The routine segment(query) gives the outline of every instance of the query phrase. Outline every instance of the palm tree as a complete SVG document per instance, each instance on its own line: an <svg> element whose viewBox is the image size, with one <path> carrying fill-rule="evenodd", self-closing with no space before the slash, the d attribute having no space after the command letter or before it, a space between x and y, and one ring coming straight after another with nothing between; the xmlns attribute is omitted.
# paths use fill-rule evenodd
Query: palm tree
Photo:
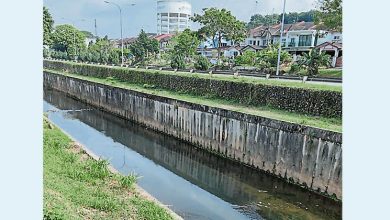
<svg viewBox="0 0 390 220"><path fill-rule="evenodd" d="M324 53L320 52L320 50L315 48L315 49L310 50L310 52L308 53L303 53L303 57L300 59L299 64L299 65L304 66L307 68L307 72L309 76L313 76L318 74L319 71L318 70L320 66L329 66L330 64L330 56Z"/></svg>

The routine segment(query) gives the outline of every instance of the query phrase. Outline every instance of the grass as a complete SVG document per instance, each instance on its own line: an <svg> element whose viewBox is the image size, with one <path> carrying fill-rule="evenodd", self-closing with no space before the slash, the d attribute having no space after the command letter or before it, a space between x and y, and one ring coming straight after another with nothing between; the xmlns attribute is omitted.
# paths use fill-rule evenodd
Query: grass
<svg viewBox="0 0 390 220"><path fill-rule="evenodd" d="M111 173L107 168L108 162L103 160L97 161L91 158L77 145L67 136L45 119L44 120L44 138L43 142L44 162L44 219L138 219L147 219L164 220L173 218L164 209L140 196L134 187L136 180L136 176L132 175L128 176L122 176L118 174Z"/></svg>
<svg viewBox="0 0 390 220"><path fill-rule="evenodd" d="M212 79L247 83L268 85L273 86L289 87L296 88L302 88L307 89L318 90L333 91L342 92L342 86L336 85L318 84L297 82L285 80L268 80L264 78L245 76L235 77L231 75L223 75L213 74ZM56 61L61 62L68 63L72 65L88 65L101 67L123 69L129 69L133 71L155 73L170 75L175 75L183 77L195 77L207 79L211 79L209 74L192 73L186 72L179 72L181 71L176 72L163 70L141 69L131 68L127 68L115 66L106 66L91 64L85 64L77 63L69 61Z"/></svg>
<svg viewBox="0 0 390 220"><path fill-rule="evenodd" d="M329 77L338 78L342 78L342 69L319 69L319 73L315 76L318 77ZM307 75L307 71L305 70L300 70L299 73L299 75Z"/></svg>
<svg viewBox="0 0 390 220"><path fill-rule="evenodd" d="M50 70L46 70L44 71L70 76L76 78L113 86L132 90L136 91L170 98L189 102L214 107L260 116L278 120L290 122L319 128L332 131L342 132L342 122L341 118L329 118L313 116L297 113L290 112L283 110L279 110L264 106L261 107L244 105L236 102L202 96L196 96L187 94L183 92L176 92L167 90L157 89L152 85L139 85L121 81L111 77L105 79L61 72Z"/></svg>
<svg viewBox="0 0 390 220"><path fill-rule="evenodd" d="M318 77L336 77L341 78L342 76L342 69L320 69L319 72Z"/></svg>

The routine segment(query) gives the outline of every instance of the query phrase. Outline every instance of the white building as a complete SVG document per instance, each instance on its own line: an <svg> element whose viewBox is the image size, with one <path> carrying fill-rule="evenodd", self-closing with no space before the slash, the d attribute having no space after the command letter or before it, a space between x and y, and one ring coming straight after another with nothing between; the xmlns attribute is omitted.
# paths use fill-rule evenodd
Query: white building
<svg viewBox="0 0 390 220"><path fill-rule="evenodd" d="M186 29L191 27L191 22L190 18L192 9L191 4L186 1L182 0L157 0L157 34L172 34L184 31Z"/></svg>

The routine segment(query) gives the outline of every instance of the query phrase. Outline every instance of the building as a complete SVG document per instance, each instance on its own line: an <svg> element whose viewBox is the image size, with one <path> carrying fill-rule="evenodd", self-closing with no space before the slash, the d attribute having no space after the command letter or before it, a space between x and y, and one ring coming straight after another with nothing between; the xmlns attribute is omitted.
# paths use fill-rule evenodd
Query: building
<svg viewBox="0 0 390 220"><path fill-rule="evenodd" d="M332 57L331 66L334 67L342 67L342 43L334 42L325 42L315 47L321 51L331 56Z"/></svg>
<svg viewBox="0 0 390 220"><path fill-rule="evenodd" d="M154 37L153 38L159 42L159 46L161 51L165 51L167 50L171 40L174 36L174 34L162 34L158 35Z"/></svg>
<svg viewBox="0 0 390 220"><path fill-rule="evenodd" d="M283 48L289 52L294 55L299 55L310 50L318 45L322 44L326 42L331 42L342 43L342 35L340 32L336 32L328 31L314 24L314 22L303 22L299 22L291 24L285 24L284 27L281 44ZM281 24L276 24L278 25L266 26L267 25L260 26L250 30L247 38L244 42L248 45L252 45L256 46L265 47L271 44L275 43L279 43L280 39L280 34ZM315 39L318 34L317 43Z"/></svg>
<svg viewBox="0 0 390 220"><path fill-rule="evenodd" d="M172 34L184 31L186 29L191 27L191 22L190 18L192 9L191 4L186 1L182 0L157 0L157 34Z"/></svg>

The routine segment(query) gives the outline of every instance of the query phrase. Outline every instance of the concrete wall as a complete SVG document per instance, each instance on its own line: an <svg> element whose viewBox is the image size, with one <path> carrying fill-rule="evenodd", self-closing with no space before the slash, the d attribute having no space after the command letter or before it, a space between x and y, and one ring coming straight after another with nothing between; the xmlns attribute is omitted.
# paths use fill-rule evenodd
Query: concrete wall
<svg viewBox="0 0 390 220"><path fill-rule="evenodd" d="M44 85L64 92L78 99L130 120L135 121L153 129L175 137L218 154L279 176L297 184L304 185L313 190L318 190L341 198L342 174L342 134L323 130L236 112L176 100L132 91L51 73L44 73Z"/></svg>

